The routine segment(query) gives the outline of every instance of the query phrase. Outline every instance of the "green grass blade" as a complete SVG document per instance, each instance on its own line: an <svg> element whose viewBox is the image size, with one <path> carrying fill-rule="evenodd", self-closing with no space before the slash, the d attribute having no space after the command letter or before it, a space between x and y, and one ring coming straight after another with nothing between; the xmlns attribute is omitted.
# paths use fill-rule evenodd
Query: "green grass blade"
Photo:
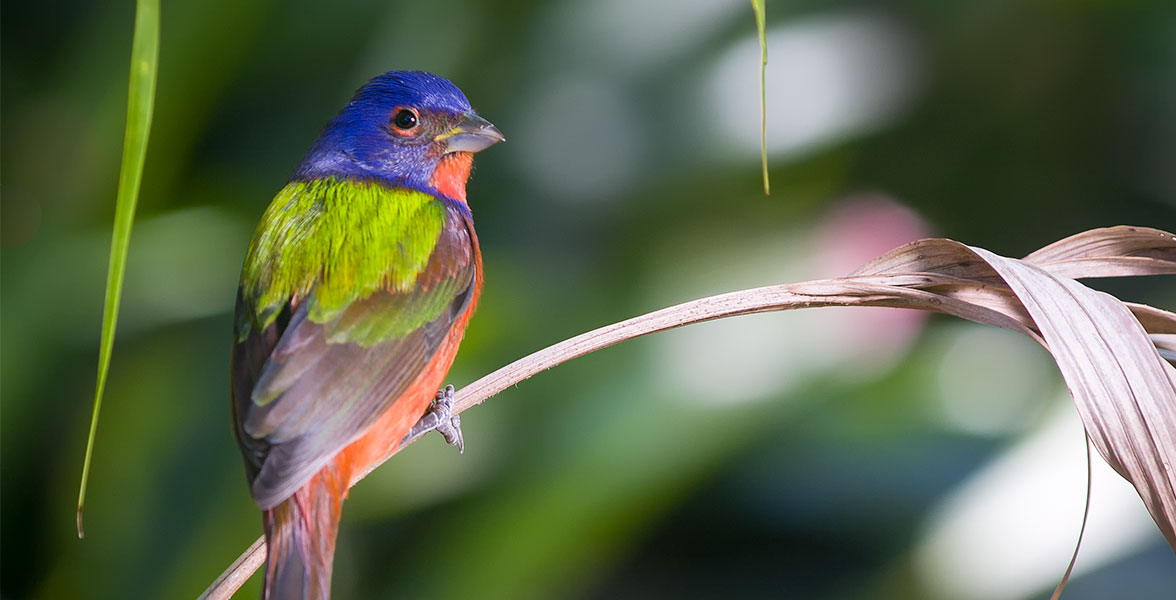
<svg viewBox="0 0 1176 600"><path fill-rule="evenodd" d="M84 537L83 510L98 421L114 338L130 236L142 175L151 124L157 75L160 21L159 0L138 0L136 11L131 61L126 128L117 195L116 213L113 231L104 308L96 391L77 503L77 527L79 538Z"/></svg>
<svg viewBox="0 0 1176 600"><path fill-rule="evenodd" d="M767 60L767 52L765 30L765 0L751 0L756 22L761 51L760 75L761 107L761 152L763 184L765 195L770 194L768 159L766 147L766 104L765 75Z"/></svg>

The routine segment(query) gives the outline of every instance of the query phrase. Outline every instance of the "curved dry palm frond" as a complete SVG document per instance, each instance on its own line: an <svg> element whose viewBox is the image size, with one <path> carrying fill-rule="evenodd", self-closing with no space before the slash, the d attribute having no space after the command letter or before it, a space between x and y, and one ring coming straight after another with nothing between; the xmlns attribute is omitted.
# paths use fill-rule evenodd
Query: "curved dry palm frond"
<svg viewBox="0 0 1176 600"><path fill-rule="evenodd" d="M1156 229L1120 226L1083 232L1050 245L1018 261L951 240L930 239L913 242L883 255L846 277L744 290L691 301L581 334L520 359L468 385L457 393L454 412L460 412L542 371L583 355L636 337L694 323L737 315L825 306L885 306L933 311L1018 331L1044 345L1054 357L1072 394L1090 439L1110 466L1134 485L1159 528L1176 551L1176 370L1160 354L1176 349L1176 314L1157 308L1122 301L1078 283L1075 278L1176 274L1176 236ZM200 598L228 598L264 560L264 544L259 538Z"/></svg>
<svg viewBox="0 0 1176 600"><path fill-rule="evenodd" d="M928 265L938 270L962 271L984 288L970 290L982 297L1016 300L997 312L1022 326L1051 352L1072 394L1088 436L1106 462L1135 487L1169 544L1176 550L1176 400L1176 369L1164 359L1151 336L1176 334L1176 314L1143 305L1129 304L1078 283L1073 278L1176 274L1176 239L1172 234L1149 228L1116 227L1087 231L1054 243L1020 260L1002 257L985 250L943 240L919 241L892 252L862 268L858 273ZM999 322L960 314L966 318L995 325L1007 326Z"/></svg>

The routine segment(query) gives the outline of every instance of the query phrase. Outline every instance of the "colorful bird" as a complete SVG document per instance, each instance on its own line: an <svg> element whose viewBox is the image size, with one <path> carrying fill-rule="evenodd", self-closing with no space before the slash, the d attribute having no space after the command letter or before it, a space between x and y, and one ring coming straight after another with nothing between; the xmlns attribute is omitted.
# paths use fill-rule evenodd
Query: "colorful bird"
<svg viewBox="0 0 1176 600"><path fill-rule="evenodd" d="M231 377L232 413L253 499L262 510L268 550L263 599L328 599L340 507L352 482L397 445L428 410L455 356L482 287L482 261L465 190L475 153L505 139L495 127L474 113L463 93L448 80L427 72L392 71L370 80L329 123L264 214L254 236L243 267L237 301ZM451 425L445 402L429 422Z"/></svg>

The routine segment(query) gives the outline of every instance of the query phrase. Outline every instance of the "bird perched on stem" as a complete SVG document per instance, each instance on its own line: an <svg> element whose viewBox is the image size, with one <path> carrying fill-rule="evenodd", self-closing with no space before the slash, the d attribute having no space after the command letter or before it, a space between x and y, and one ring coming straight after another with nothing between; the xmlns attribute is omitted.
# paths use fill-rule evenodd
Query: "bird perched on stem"
<svg viewBox="0 0 1176 600"><path fill-rule="evenodd" d="M465 189L475 153L505 139L495 127L474 113L463 93L448 80L423 72L392 71L370 80L327 126L265 212L251 243L240 280L232 355L231 392L235 434L243 455L252 497L261 509L268 548L263 599L328 599L340 507L352 481L396 447L430 409L429 424L440 424L447 439L460 442L444 391L438 394L476 304L482 283L482 262Z"/></svg>

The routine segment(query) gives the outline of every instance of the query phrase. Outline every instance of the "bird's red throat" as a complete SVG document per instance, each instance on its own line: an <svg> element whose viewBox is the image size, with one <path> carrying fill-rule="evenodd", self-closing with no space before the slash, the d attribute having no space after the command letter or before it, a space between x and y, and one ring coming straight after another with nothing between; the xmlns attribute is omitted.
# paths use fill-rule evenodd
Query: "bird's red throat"
<svg viewBox="0 0 1176 600"><path fill-rule="evenodd" d="M443 156L435 169L431 178L430 183L434 188L444 195L466 204L466 183L470 175L473 159L473 154L469 152L455 152Z"/></svg>

